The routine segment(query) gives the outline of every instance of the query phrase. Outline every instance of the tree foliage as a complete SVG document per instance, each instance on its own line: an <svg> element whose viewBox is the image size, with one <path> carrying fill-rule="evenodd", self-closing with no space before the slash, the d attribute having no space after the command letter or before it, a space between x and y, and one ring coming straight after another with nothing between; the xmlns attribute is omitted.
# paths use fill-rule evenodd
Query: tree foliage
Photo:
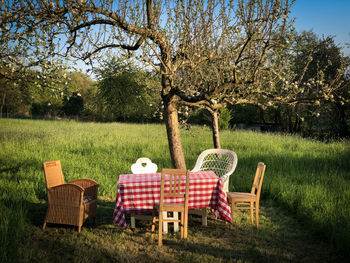
<svg viewBox="0 0 350 263"><path fill-rule="evenodd" d="M10 0L2 2L1 16L5 17L1 26L7 27L22 40L30 45L43 42L51 55L70 56L91 61L112 48L118 48L153 67L160 73L162 87L161 94L164 106L164 110L170 153L174 167L185 167L177 115L179 105L185 103L195 105L208 104L219 99L222 94L231 93L236 100L257 90L250 84L254 83L270 49L281 42L281 36L289 22L290 0L250 0L226 1L212 0L204 2L200 0L185 1L118 1L102 0L48 1L44 0L32 1L26 0L16 1ZM201 77L211 84L200 83ZM206 69L212 72L207 74Z"/></svg>
<svg viewBox="0 0 350 263"><path fill-rule="evenodd" d="M158 77L154 73L146 71L136 66L131 62L124 62L113 57L103 63L97 73L99 80L98 88L100 97L103 102L104 109L107 114L110 115L110 119L120 121L130 121L145 122L154 120L156 116L155 115L160 106L161 102L160 91L161 89Z"/></svg>
<svg viewBox="0 0 350 263"><path fill-rule="evenodd" d="M80 93L74 92L73 92L71 96L68 99L66 96L63 102L63 106L62 108L65 114L69 116L75 115L76 116L80 115L83 110L84 104L83 98L82 98Z"/></svg>
<svg viewBox="0 0 350 263"><path fill-rule="evenodd" d="M274 75L278 78L272 78L273 84L281 87L281 90L286 90L279 98L275 98L276 105L285 105L281 108L289 118L287 130L291 132L302 132L310 135L325 130L331 131L335 135L340 135L345 136L348 132L346 112L350 101L348 92L349 78L346 73L350 63L349 58L343 56L339 47L335 45L333 37L319 38L312 32L302 32L294 37L288 57L284 57L286 65L279 73ZM334 125L335 118L340 125L337 129L330 128Z"/></svg>
<svg viewBox="0 0 350 263"><path fill-rule="evenodd" d="M241 106L231 107L237 116L233 116L233 122L245 122L249 119L253 122L267 122L280 124L285 132L300 133L307 136L347 136L349 127L349 77L347 71L350 64L349 58L343 56L339 47L335 45L332 37L318 37L312 32L291 33L289 40L288 48L272 54L270 59L278 62L279 67L272 67L263 74L260 84L264 87L259 89L265 94L251 106L245 104Z"/></svg>
<svg viewBox="0 0 350 263"><path fill-rule="evenodd" d="M39 90L41 87L52 88L66 81L64 77L60 74L65 68L65 64L61 59L52 57L53 51L53 46L44 41L39 35L35 34L35 29L29 24L31 14L25 11L29 9L22 4L21 1L0 1L0 79L11 83L15 85L23 86L23 83L27 83L31 82L31 86L36 86ZM10 97L10 92L2 90L2 100L6 101L6 97ZM46 31L41 26L41 34L45 39Z"/></svg>

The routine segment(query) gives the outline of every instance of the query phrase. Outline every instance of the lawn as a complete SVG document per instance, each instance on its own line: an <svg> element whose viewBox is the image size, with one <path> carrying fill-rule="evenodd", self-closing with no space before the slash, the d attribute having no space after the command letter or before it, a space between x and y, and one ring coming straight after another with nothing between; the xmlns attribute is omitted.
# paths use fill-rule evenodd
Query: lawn
<svg viewBox="0 0 350 263"><path fill-rule="evenodd" d="M267 166L262 191L260 226L258 230L250 225L248 213L233 218L235 223L232 231L224 222L209 218L208 227L201 227L200 218L190 216L188 244L184 244L173 234L166 235L163 249L149 243L150 224L141 221L136 230L123 230L113 224L112 217L118 174L130 173L130 166L138 157L148 157L161 168L171 166L164 124L80 123L72 121L51 121L0 119L0 236L1 240L0 255L3 262L67 262L147 262L151 261L172 262L255 262L259 261L290 262L336 261L349 256L350 244L350 154L348 142L321 142L288 135L266 134L242 131L223 131L221 135L222 147L235 151L238 156L238 166L230 181L230 191L246 191L250 190L257 163L262 160ZM100 183L97 225L89 221L84 224L80 235L73 227L48 224L46 231L41 230L47 207L45 183L42 167L43 161L61 159L63 171L66 181L81 178L92 178ZM200 126L182 130L182 141L187 167L192 170L199 152L212 147L211 134L209 128Z"/></svg>

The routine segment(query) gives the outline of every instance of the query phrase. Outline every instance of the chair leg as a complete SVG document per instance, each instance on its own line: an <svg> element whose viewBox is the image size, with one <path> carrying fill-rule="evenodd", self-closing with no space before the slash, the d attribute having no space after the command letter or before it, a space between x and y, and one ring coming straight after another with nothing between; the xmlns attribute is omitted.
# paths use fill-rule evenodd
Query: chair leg
<svg viewBox="0 0 350 263"><path fill-rule="evenodd" d="M79 225L78 228L78 233L82 232L81 231L81 227L83 226Z"/></svg>
<svg viewBox="0 0 350 263"><path fill-rule="evenodd" d="M159 212L159 223L158 221L159 225L158 223L159 228L158 241L158 246L161 247L162 245L162 235L163 219L163 212Z"/></svg>
<svg viewBox="0 0 350 263"><path fill-rule="evenodd" d="M250 209L251 219L251 223L254 224L253 220L253 216L254 202L250 202Z"/></svg>
<svg viewBox="0 0 350 263"><path fill-rule="evenodd" d="M178 232L179 230L179 222L174 222L174 232ZM176 220L178 220L178 212L173 212L173 218Z"/></svg>
<svg viewBox="0 0 350 263"><path fill-rule="evenodd" d="M203 226L207 226L207 213L206 208L202 208L202 224Z"/></svg>
<svg viewBox="0 0 350 263"><path fill-rule="evenodd" d="M232 199L231 201L231 213L232 223L230 225L230 229L232 229L233 224L234 210L234 203Z"/></svg>
<svg viewBox="0 0 350 263"><path fill-rule="evenodd" d="M181 235L181 239L185 238L184 237L184 214L185 213L181 212L180 227L181 231L180 229L181 233L180 231Z"/></svg>
<svg viewBox="0 0 350 263"><path fill-rule="evenodd" d="M188 215L187 215L184 213L183 212L184 218L184 239L187 240L188 232Z"/></svg>
<svg viewBox="0 0 350 263"><path fill-rule="evenodd" d="M151 242L153 242L155 230L156 218L154 214L153 216L152 224L151 235Z"/></svg>
<svg viewBox="0 0 350 263"><path fill-rule="evenodd" d="M135 228L136 224L135 221L135 213L132 213L131 216L131 228Z"/></svg>
<svg viewBox="0 0 350 263"><path fill-rule="evenodd" d="M256 226L258 229L259 221L259 202L254 203L256 204L255 208L256 220Z"/></svg>
<svg viewBox="0 0 350 263"><path fill-rule="evenodd" d="M45 230L47 224L47 220L49 212L49 208L48 208L45 218L43 225L43 228L41 229Z"/></svg>
<svg viewBox="0 0 350 263"><path fill-rule="evenodd" d="M163 233L168 233L168 222L163 222ZM163 219L168 219L168 216L166 211L164 212L163 213Z"/></svg>

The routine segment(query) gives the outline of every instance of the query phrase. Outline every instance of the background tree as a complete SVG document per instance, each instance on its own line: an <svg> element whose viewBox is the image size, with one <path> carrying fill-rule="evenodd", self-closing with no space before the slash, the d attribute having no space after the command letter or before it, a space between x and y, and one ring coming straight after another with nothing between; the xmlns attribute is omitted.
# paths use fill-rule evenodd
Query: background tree
<svg viewBox="0 0 350 263"><path fill-rule="evenodd" d="M253 118L248 116L249 111L244 113L244 117L252 121L265 122L265 113L269 107L272 119L282 121L284 128L290 132L297 132L306 135L316 135L321 131L329 130L333 136L348 134L347 121L348 96L346 92L348 80L346 76L346 70L349 65L349 60L341 55L340 48L335 45L332 37L320 39L312 32L304 32L297 34L290 30L284 30L284 36L272 47L266 51L265 58L261 60L262 63L254 81L245 83L245 88L241 90L237 88L221 93L216 97L211 97L206 106L212 115L212 120L214 147L220 147L219 133L217 117L219 109L229 104L229 108L242 104L246 107L235 107L246 110L252 109L251 113L257 116ZM214 67L223 70L215 77L215 70L208 70L209 65L204 66L207 71L205 75L190 81L200 86L225 85L225 79L220 80L220 76L224 76L233 71L230 67L224 68L219 64ZM272 109L272 106L277 107L277 111ZM319 118L315 117L321 114Z"/></svg>
<svg viewBox="0 0 350 263"><path fill-rule="evenodd" d="M10 79L17 76L13 74L0 77L0 82L1 114L5 113L10 115L24 115L28 116L32 113L38 115L43 115L51 109L58 108L61 106L61 94L63 91L64 84L61 78L62 74L57 71L52 79L50 76L42 75L42 72L38 72L39 69L25 69L25 71L20 71L24 74L15 79ZM19 72L15 73L19 75Z"/></svg>
<svg viewBox="0 0 350 263"><path fill-rule="evenodd" d="M314 95L317 99L315 102L321 106L316 108L315 105L310 105L308 109L320 118L311 118L311 120L302 122L310 127L304 130L309 133L314 133L322 129L330 130L335 135L345 136L348 132L346 120L347 103L346 102L349 98L347 90L349 79L346 74L346 70L350 65L350 59L343 56L339 47L335 45L333 38L331 36L319 38L311 32L303 32L296 38L306 40L313 41L315 46L311 61L303 77L302 81L311 80L314 88L314 93L319 93ZM300 61L305 55L305 49L307 45L298 45L304 49L298 52L293 63L294 71L300 75ZM330 86L335 87L324 94L319 91L325 86ZM300 107L301 112L304 107ZM322 124L322 120L327 125ZM304 119L305 117L300 117Z"/></svg>
<svg viewBox="0 0 350 263"><path fill-rule="evenodd" d="M67 78L66 85L64 86L63 109L65 115L69 116L73 115L82 117L86 119L93 119L93 120L97 118L97 107L90 104L100 104L100 102L95 99L96 94L93 92L97 90L96 83L88 75L81 72L74 71L72 72L67 72L68 77Z"/></svg>
<svg viewBox="0 0 350 263"><path fill-rule="evenodd" d="M63 108L62 108L65 114L69 116L78 116L82 113L84 106L84 102L82 97L80 93L76 92L73 92L71 96L69 98L65 97L63 101Z"/></svg>
<svg viewBox="0 0 350 263"><path fill-rule="evenodd" d="M30 87L29 83L24 83L12 82L9 80L4 78L0 78L0 99L1 97L0 106L0 117L6 116L9 114L19 113L23 114L27 114L30 110Z"/></svg>
<svg viewBox="0 0 350 263"><path fill-rule="evenodd" d="M98 85L100 98L103 100L106 112L109 112L110 119L116 121L137 121L139 122L155 120L154 113L161 107L160 86L159 79L154 72L149 72L136 66L132 61L124 62L120 59L113 57L109 60L106 60L97 71L97 75L99 79Z"/></svg>
<svg viewBox="0 0 350 263"><path fill-rule="evenodd" d="M17 23L20 21L25 23L25 11L21 14L17 13L18 17L10 12L14 9L18 11L19 5L16 1L1 1L0 6L0 81L2 85L0 87L1 115L5 109L6 113L14 114L18 113L23 114L29 114L31 101L39 99L34 89L42 90L41 87L56 89L57 85L66 82L60 73L65 68L63 62L59 59L51 59L52 47L35 36L31 29L25 30L22 25ZM31 38L36 38L36 41L27 41Z"/></svg>
<svg viewBox="0 0 350 263"><path fill-rule="evenodd" d="M336 118L341 127L342 132L337 131L335 134L347 134L345 110L349 102L349 98L346 92L348 79L346 72L349 65L349 58L344 57L341 53L340 48L335 45L332 37L320 39L312 32L301 32L303 33L294 35L289 48L280 53L276 53L274 59L282 63L276 72L276 68L271 68L271 74L268 78L265 85L270 86L278 92L272 97L267 97L268 104L277 106L280 110L280 114L284 115L284 122L288 126L284 128L291 132L302 132L311 135L324 128L326 122L332 123ZM326 115L330 116L327 121L321 119L327 116ZM320 118L315 118L315 116L324 116Z"/></svg>

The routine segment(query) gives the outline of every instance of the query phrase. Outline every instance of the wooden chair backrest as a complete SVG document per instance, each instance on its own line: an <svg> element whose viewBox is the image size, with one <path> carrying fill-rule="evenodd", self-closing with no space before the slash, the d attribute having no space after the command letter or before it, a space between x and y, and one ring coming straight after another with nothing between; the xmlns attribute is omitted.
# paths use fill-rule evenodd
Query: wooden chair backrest
<svg viewBox="0 0 350 263"><path fill-rule="evenodd" d="M46 188L48 189L55 186L64 184L64 180L62 171L61 166L60 160L55 160L57 161L51 161L43 163L44 172L45 176L46 184Z"/></svg>
<svg viewBox="0 0 350 263"><path fill-rule="evenodd" d="M160 209L163 210L164 200L165 197L182 198L184 198L184 202L185 210L186 211L188 207L189 185L189 180L190 172L189 170L181 169L162 169L161 178L160 204ZM186 177L185 191L181 191L181 184L182 182L181 177L185 175ZM165 178L168 174L169 176L169 186L166 190L165 181L166 183Z"/></svg>
<svg viewBox="0 0 350 263"><path fill-rule="evenodd" d="M256 195L258 199L260 198L261 188L263 179L266 166L263 162L259 162L257 168L255 175L254 181L252 186L251 193Z"/></svg>

